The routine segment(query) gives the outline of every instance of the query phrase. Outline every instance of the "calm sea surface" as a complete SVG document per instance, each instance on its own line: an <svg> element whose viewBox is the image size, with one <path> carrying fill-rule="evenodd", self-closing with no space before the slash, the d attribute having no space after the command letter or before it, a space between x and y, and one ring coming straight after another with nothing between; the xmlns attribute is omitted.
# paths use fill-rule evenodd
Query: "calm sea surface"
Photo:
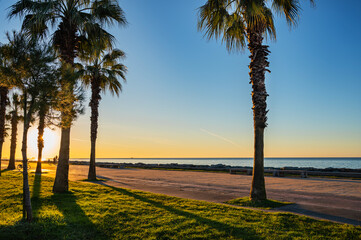
<svg viewBox="0 0 361 240"><path fill-rule="evenodd" d="M99 158L95 160L98 162L123 163L134 163L157 164L163 164L174 163L183 164L206 165L210 165L221 164L233 166L251 167L253 164L253 160L250 158ZM361 158L265 158L265 167L274 167L278 168L283 167L303 167L326 168L332 167L333 168L340 168L361 169ZM74 158L70 161L89 161L89 159L81 158Z"/></svg>

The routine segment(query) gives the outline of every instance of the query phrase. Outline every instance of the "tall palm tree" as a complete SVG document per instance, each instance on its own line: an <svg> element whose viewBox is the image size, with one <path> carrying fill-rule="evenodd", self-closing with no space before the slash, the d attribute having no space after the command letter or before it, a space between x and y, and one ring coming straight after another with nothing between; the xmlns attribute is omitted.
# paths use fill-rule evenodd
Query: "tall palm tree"
<svg viewBox="0 0 361 240"><path fill-rule="evenodd" d="M6 106L7 105L8 97L7 97L9 90L9 79L7 75L6 74L7 68L6 70L7 65L5 60L6 50L6 46L2 45L1 47L0 45L0 169L1 169L2 149L4 141L5 131ZM0 171L0 177L1 175L1 170Z"/></svg>
<svg viewBox="0 0 361 240"><path fill-rule="evenodd" d="M118 79L121 78L125 81L126 80L125 75L127 68L118 62L125 57L124 51L115 49L104 55L103 51L96 51L90 59L88 57L88 62L83 71L83 81L86 86L90 86L91 90L91 98L89 104L91 111L91 125L90 129L91 135L91 146L90 163L88 175L88 180L96 180L96 174L95 157L97 133L98 129L99 103L101 99L101 91L110 91L111 94L119 96L120 91L122 90L122 86Z"/></svg>
<svg viewBox="0 0 361 240"><path fill-rule="evenodd" d="M23 219L27 219L28 223L32 221L32 209L30 197L30 192L28 180L28 173L27 169L28 169L27 146L27 135L30 124L31 118L33 113L35 98L31 93L29 98L29 91L25 84L22 90L23 106L23 113L24 119L23 130L22 147L21 152L22 150L23 165L22 163L23 169Z"/></svg>
<svg viewBox="0 0 361 240"><path fill-rule="evenodd" d="M58 91L56 81L52 79L53 75L49 75L48 77L44 82L40 83L39 90L39 95L37 99L36 109L38 118L38 135L37 140L38 144L38 158L36 170L36 173L42 173L42 168L41 163L43 150L44 146L44 140L43 138L45 127L49 126L54 125L53 120L57 118L54 114L54 107L57 103L57 97Z"/></svg>
<svg viewBox="0 0 361 240"><path fill-rule="evenodd" d="M11 131L11 136L10 151L10 155L8 167L7 169L11 170L15 169L15 157L17 141L17 136L18 124L21 118L21 116L19 116L20 107L21 107L20 103L20 98L18 94L14 93L11 98L10 110L9 115L10 113Z"/></svg>
<svg viewBox="0 0 361 240"><path fill-rule="evenodd" d="M266 199L266 194L264 176L264 130L267 125L267 105L266 100L268 95L265 86L265 72L271 72L266 68L269 66L268 57L269 53L268 46L263 44L264 37L268 35L271 38L276 39L276 32L273 19L273 11L279 14L284 15L290 26L296 25L299 17L300 7L300 0L208 0L205 5L199 8L199 13L198 30L205 30L205 35L209 40L213 37L217 39L221 38L229 51L238 50L242 49L248 46L251 62L249 66L250 70L250 82L252 85L253 118L254 122L254 159L253 176L250 197L251 200L262 200ZM315 0L309 0L313 4Z"/></svg>
<svg viewBox="0 0 361 240"><path fill-rule="evenodd" d="M100 41L106 45L110 46L114 37L103 28L116 23L123 25L127 24L123 12L116 0L88 0L84 1L76 0L20 0L11 6L9 16L26 15L23 22L23 28L28 34L38 36L45 36L49 30L48 26L58 26L52 37L52 41L63 65L73 66L75 57L78 56L78 50L82 48L83 43L86 42L91 46ZM61 128L62 126L59 159L53 190L55 192L68 192L69 151L70 139L70 129L73 117L73 105L70 103L70 109L62 111ZM75 100L74 93L74 81L64 78L61 82L61 88L63 92L64 101ZM63 103L63 110L69 104Z"/></svg>
<svg viewBox="0 0 361 240"><path fill-rule="evenodd" d="M44 103L43 101L39 107L38 112L39 121L38 126L38 138L37 136L38 154L36 172L38 174L42 172L42 155L44 146L44 142L43 137L45 126L45 119L47 111L49 110L48 105L42 103Z"/></svg>
<svg viewBox="0 0 361 240"><path fill-rule="evenodd" d="M44 141L43 137L45 128L47 126L52 125L53 119L55 118L53 110L57 103L58 89L57 79L58 75L57 71L53 68L45 65L46 68L43 69L45 75L37 85L39 90L37 99L36 103L36 107L35 111L37 112L38 120L38 136L37 140L38 144L38 158L37 162L36 173L40 174L42 172L42 168L41 164L44 145ZM44 63L49 63L55 60L52 50L49 46L44 46L44 51L38 53L37 59L44 61Z"/></svg>
<svg viewBox="0 0 361 240"><path fill-rule="evenodd" d="M2 149L3 145L5 136L5 127L6 109L6 105L8 100L7 96L9 91L9 88L5 85L1 86L0 87L0 170L1 168ZM1 175L1 170L0 172L0 177Z"/></svg>
<svg viewBox="0 0 361 240"><path fill-rule="evenodd" d="M0 170L1 168L2 149L3 145L5 136L5 126L6 112L6 108L8 100L8 94L10 89L15 86L19 83L17 78L13 75L10 66L10 59L12 58L9 44L4 44L0 46ZM7 34L8 39L10 34ZM0 175L1 177L1 170Z"/></svg>

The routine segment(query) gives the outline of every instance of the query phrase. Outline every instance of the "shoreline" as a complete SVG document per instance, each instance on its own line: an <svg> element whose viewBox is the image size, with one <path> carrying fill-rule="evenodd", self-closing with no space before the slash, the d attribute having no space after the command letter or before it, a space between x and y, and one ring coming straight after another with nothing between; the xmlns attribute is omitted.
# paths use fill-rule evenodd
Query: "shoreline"
<svg viewBox="0 0 361 240"><path fill-rule="evenodd" d="M253 167L245 166L232 166L224 164L203 165L191 164L165 163L129 163L125 162L121 163L109 162L96 162L96 167L107 168L121 168L119 169L128 168L153 169L168 170L191 171L221 172L225 173L227 172L231 174L241 174L252 175ZM309 176L322 176L331 177L354 178L361 179L361 168L357 169L345 168L331 168L333 167L325 168L303 167L287 167L280 167L282 168L274 167L265 167L264 171L266 175L272 175L275 177L283 177L286 175L290 176L299 175L303 178L307 178ZM75 165L89 165L89 161L78 161L70 160L68 164ZM42 163L56 164L51 160L42 161ZM36 163L37 161L33 160L29 160L29 163ZM16 160L16 162L20 162L23 160ZM3 161L8 161L7 159L3 159Z"/></svg>
<svg viewBox="0 0 361 240"><path fill-rule="evenodd" d="M172 170L195 171L222 172L228 172L231 174L243 174L252 175L253 167L235 166L231 166L222 164L210 165L181 164L172 163L170 164L160 164L130 163L96 163L96 167L111 168L136 168L149 169ZM275 168L271 167L265 167L264 170L265 174L270 174L276 177L283 177L286 175L299 175L303 178L306 178L311 175L314 176L341 177L352 178L361 178L361 169L332 168L319 169L311 167L306 168L292 167ZM89 162L70 161L70 164L79 165L89 165Z"/></svg>

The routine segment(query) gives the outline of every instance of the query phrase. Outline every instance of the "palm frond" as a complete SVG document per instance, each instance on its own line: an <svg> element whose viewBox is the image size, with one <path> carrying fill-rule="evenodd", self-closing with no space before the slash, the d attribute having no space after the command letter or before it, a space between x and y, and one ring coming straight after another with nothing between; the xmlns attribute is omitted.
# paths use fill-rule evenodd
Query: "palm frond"
<svg viewBox="0 0 361 240"><path fill-rule="evenodd" d="M246 45L246 27L242 18L239 14L235 13L231 14L227 22L227 25L224 30L222 41L226 43L226 48L227 46L228 51L237 50L244 48Z"/></svg>
<svg viewBox="0 0 361 240"><path fill-rule="evenodd" d="M286 18L287 23L291 26L296 26L299 18L299 13L301 10L300 4L299 0L273 0L272 6L275 11L279 14L283 14Z"/></svg>
<svg viewBox="0 0 361 240"><path fill-rule="evenodd" d="M246 30L246 26L243 17L234 5L237 1L227 0L209 0L206 4L199 8L198 30L206 32L203 34L209 41L213 36L216 40L222 37L222 42L226 43L227 51L237 51L244 48L246 44L245 40Z"/></svg>
<svg viewBox="0 0 361 240"><path fill-rule="evenodd" d="M272 39L276 39L276 34L272 11L266 5L267 0L208 0L205 5L199 8L198 15L198 30L204 31L204 35L208 40L212 38L218 39L222 37L222 41L226 46L228 51L237 51L243 49L246 45L247 31L251 30L258 31L271 38ZM277 0L280 1L292 1L290 0Z"/></svg>
<svg viewBox="0 0 361 240"><path fill-rule="evenodd" d="M11 18L17 16L22 16L25 14L32 12L32 9L34 9L34 5L37 3L31 0L22 0L18 1L9 7L9 12L8 17Z"/></svg>
<svg viewBox="0 0 361 240"><path fill-rule="evenodd" d="M115 23L118 23L119 25L123 25L123 26L127 24L127 19L126 21L125 15L123 11L119 6L117 2L118 1L110 0L102 0L98 1L94 1L91 8L91 12L94 17L103 25L104 24L111 25Z"/></svg>
<svg viewBox="0 0 361 240"><path fill-rule="evenodd" d="M87 44L91 44L90 45L92 48L97 47L100 49L111 49L115 40L115 37L104 29L102 28L100 24L92 22L86 22L82 28L80 32L80 34L84 36L87 40Z"/></svg>
<svg viewBox="0 0 361 240"><path fill-rule="evenodd" d="M221 36L224 30L225 21L229 18L229 14L226 8L226 1L222 0L209 0L206 4L199 8L198 16L199 16L198 26L198 30L205 31L204 35L207 39L211 39L213 36L217 39Z"/></svg>
<svg viewBox="0 0 361 240"><path fill-rule="evenodd" d="M115 65L116 65L117 61L126 57L124 52L118 49L114 49L109 53L105 55L104 56L102 62L104 67L111 67Z"/></svg>

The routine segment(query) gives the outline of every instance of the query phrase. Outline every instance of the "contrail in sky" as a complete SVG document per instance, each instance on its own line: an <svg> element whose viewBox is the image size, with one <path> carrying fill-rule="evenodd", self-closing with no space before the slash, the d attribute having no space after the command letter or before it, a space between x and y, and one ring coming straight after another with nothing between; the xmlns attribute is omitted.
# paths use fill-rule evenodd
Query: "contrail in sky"
<svg viewBox="0 0 361 240"><path fill-rule="evenodd" d="M210 135L218 138L231 144L237 147L241 147L239 145L232 141L222 136L216 134L204 129L200 128L200 130Z"/></svg>

